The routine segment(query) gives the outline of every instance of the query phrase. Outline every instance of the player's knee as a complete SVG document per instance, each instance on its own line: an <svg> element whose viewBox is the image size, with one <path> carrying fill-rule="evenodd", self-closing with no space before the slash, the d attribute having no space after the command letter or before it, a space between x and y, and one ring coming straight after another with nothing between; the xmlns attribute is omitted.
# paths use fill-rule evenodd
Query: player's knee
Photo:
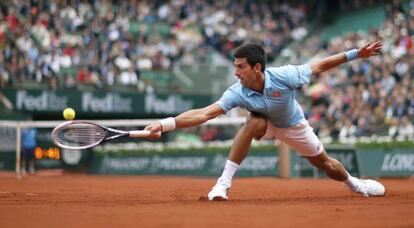
<svg viewBox="0 0 414 228"><path fill-rule="evenodd" d="M254 138L259 139L264 136L265 133L267 128L267 120L265 117L255 114L251 113L247 119L245 127L253 136Z"/></svg>

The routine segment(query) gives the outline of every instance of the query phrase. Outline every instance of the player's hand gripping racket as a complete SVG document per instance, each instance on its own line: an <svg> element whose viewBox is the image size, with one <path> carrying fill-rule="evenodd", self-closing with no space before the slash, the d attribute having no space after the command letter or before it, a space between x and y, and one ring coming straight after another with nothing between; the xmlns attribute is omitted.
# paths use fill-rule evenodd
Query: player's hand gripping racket
<svg viewBox="0 0 414 228"><path fill-rule="evenodd" d="M52 132L52 139L55 144L60 147L70 149L84 149L94 147L98 145L103 142L123 137L129 137L134 138L147 137L151 135L150 131L145 130L125 131L114 129L89 122L85 121L69 121L61 124L55 127ZM161 134L161 131L157 134L158 138Z"/></svg>

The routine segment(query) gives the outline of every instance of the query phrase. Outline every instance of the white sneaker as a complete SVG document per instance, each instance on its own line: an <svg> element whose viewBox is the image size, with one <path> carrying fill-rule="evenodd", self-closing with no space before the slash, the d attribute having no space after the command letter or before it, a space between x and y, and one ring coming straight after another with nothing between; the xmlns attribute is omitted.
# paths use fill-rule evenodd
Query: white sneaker
<svg viewBox="0 0 414 228"><path fill-rule="evenodd" d="M366 197L373 196L384 196L386 192L385 189L385 188L382 184L374 180L368 179L365 180L359 179L359 185L354 188L349 187L351 191L361 194Z"/></svg>
<svg viewBox="0 0 414 228"><path fill-rule="evenodd" d="M217 183L208 194L208 199L211 201L224 201L228 200L228 196L229 188L218 183Z"/></svg>

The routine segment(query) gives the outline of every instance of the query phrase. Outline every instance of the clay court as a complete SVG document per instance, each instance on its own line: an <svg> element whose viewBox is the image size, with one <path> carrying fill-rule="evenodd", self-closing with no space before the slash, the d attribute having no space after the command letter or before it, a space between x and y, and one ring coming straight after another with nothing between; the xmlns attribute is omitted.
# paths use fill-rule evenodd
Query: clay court
<svg viewBox="0 0 414 228"><path fill-rule="evenodd" d="M340 184L326 179L322 180L301 179L297 180L285 180L274 178L237 178L230 193L230 202L208 202L205 197L216 178L176 177L144 176L97 176L65 174L41 175L25 177L19 181L12 174L0 176L0 227L155 227L414 227L414 180L405 180L385 179L381 180L387 188L387 197L367 198L352 194Z"/></svg>

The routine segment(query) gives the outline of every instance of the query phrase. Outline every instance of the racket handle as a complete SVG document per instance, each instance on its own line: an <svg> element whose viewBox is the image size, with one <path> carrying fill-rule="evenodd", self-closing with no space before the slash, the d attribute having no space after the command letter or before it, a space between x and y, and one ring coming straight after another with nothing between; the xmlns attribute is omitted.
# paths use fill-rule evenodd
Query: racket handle
<svg viewBox="0 0 414 228"><path fill-rule="evenodd" d="M146 137L150 136L151 135L150 131L146 130L136 130L134 131L129 131L128 134L129 132L129 137L135 138ZM155 136L159 137L161 136L161 132L158 132L154 134Z"/></svg>

